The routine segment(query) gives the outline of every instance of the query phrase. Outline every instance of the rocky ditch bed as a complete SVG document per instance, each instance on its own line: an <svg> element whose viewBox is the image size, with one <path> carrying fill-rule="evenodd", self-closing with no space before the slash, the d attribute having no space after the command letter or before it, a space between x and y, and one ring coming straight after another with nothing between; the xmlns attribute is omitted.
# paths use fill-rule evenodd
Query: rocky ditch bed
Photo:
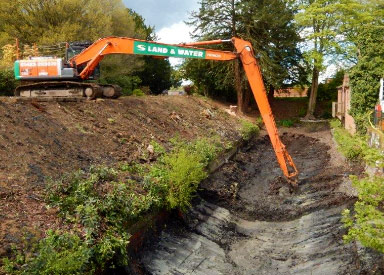
<svg viewBox="0 0 384 275"><path fill-rule="evenodd" d="M348 180L349 174L359 174L362 168L348 166L335 149L329 129L325 128L311 133L302 129L291 130L282 137L300 172L299 188L292 194L283 179L267 136L262 136L251 141L236 154L233 158L214 173L201 185L201 189L192 209L181 218L175 216L160 234L145 245L135 260L137 263L131 272L135 274L319 274L383 274L381 257L373 252L354 244L344 244L342 238L344 231L341 220L341 211L353 204L356 195Z"/></svg>

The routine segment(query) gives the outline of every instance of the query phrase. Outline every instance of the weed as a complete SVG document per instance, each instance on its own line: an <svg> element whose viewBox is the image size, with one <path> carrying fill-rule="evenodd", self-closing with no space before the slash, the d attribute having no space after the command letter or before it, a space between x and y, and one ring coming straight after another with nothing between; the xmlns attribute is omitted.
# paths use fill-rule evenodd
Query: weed
<svg viewBox="0 0 384 275"><path fill-rule="evenodd" d="M76 125L75 123L75 127L83 134L88 134L89 132L81 125L77 123Z"/></svg>
<svg viewBox="0 0 384 275"><path fill-rule="evenodd" d="M93 252L91 260L92 264L99 267L120 265L125 263L127 258L127 247L129 236L127 232L127 221L135 219L139 213L148 209L147 204L143 206L139 206L132 198L139 198L144 201L139 194L134 193L127 184L114 182L117 180L117 171L111 168L103 167L91 167L88 173L79 171L49 185L47 197L51 206L59 207L60 216L69 222L79 224L82 230L81 234L89 247Z"/></svg>
<svg viewBox="0 0 384 275"><path fill-rule="evenodd" d="M165 153L166 151L164 147L157 142L153 140L149 143L153 146L154 150L154 151L156 154L160 154L160 155Z"/></svg>
<svg viewBox="0 0 384 275"><path fill-rule="evenodd" d="M256 126L257 125L260 129L261 127L264 123L264 122L262 117L258 117L255 122Z"/></svg>
<svg viewBox="0 0 384 275"><path fill-rule="evenodd" d="M128 139L126 138L122 138L120 139L119 140L120 144L122 144L122 145L127 143L128 141Z"/></svg>
<svg viewBox="0 0 384 275"><path fill-rule="evenodd" d="M241 136L242 136L244 140L248 140L253 137L253 136L258 134L260 129L259 128L257 125L250 122L246 120L242 120L241 124L242 124L241 132Z"/></svg>
<svg viewBox="0 0 384 275"><path fill-rule="evenodd" d="M132 174L135 174L141 176L146 172L146 167L145 169L144 165L137 163L134 162L130 163L125 162L125 163L120 164L119 169L120 171L124 172L128 172Z"/></svg>
<svg viewBox="0 0 384 275"><path fill-rule="evenodd" d="M110 118L107 119L110 124L115 124L116 123L116 119Z"/></svg>

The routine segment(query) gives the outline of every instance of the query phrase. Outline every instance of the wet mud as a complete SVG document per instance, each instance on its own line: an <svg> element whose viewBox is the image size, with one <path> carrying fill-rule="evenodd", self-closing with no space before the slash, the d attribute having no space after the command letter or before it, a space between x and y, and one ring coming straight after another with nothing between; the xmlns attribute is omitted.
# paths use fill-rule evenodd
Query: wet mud
<svg viewBox="0 0 384 275"><path fill-rule="evenodd" d="M253 139L230 160L204 182L194 203L194 207L180 219L174 218L154 241L149 242L138 256L139 268L134 272L145 274L318 274L383 274L381 257L373 252L354 243L346 244L341 239L345 232L341 220L341 211L352 205L357 197L349 181L349 174L361 174L361 167L348 165L336 151L329 129L324 129L311 133L299 129L282 134L282 139L300 171L299 188L292 192L283 178L267 135Z"/></svg>

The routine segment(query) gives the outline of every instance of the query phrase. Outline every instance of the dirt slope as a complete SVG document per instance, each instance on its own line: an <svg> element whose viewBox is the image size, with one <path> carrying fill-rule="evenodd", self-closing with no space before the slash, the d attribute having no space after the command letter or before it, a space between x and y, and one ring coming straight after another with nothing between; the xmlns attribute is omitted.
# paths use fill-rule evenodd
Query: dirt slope
<svg viewBox="0 0 384 275"><path fill-rule="evenodd" d="M44 103L20 102L7 98L0 99L0 241L0 257L9 251L9 243L18 243L21 232L33 229L40 231L61 226L54 212L46 208L42 192L47 177L57 178L64 174L81 168L85 169L94 164L102 164L113 165L121 161L138 160L152 139L167 146L168 139L177 136L188 140L203 136L218 135L227 140L236 140L238 136L239 122L211 102L193 97L128 97L115 100L107 100L65 103L50 102Z"/></svg>

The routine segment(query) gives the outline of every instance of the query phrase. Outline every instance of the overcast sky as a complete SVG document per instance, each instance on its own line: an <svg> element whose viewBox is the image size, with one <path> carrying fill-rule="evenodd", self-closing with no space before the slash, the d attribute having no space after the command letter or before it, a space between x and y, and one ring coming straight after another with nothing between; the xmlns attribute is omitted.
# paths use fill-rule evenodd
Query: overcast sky
<svg viewBox="0 0 384 275"><path fill-rule="evenodd" d="M144 17L146 24L154 26L160 41L168 43L174 43L187 42L191 41L189 34L191 28L185 25L183 21L187 20L191 11L199 9L198 0L142 0L138 1L128 0L123 0L123 1L127 7L132 9Z"/></svg>

